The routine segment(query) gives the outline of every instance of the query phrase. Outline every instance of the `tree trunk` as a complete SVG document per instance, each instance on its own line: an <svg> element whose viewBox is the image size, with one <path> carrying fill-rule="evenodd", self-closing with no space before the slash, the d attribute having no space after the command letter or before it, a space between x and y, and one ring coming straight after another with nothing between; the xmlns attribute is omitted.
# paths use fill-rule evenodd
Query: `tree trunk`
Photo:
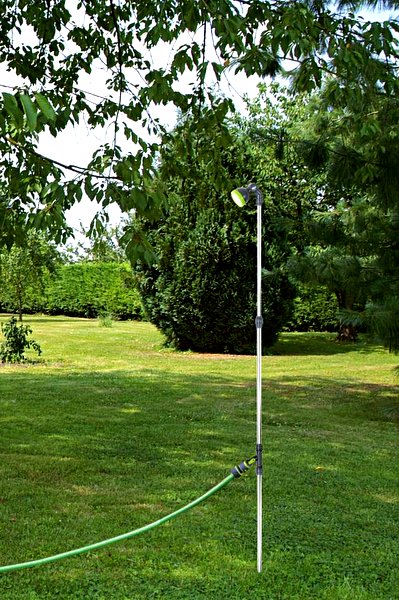
<svg viewBox="0 0 399 600"><path fill-rule="evenodd" d="M358 335L355 326L346 324L341 324L343 325L340 325L339 331L336 338L336 341L343 342L353 342L357 341L357 337Z"/></svg>
<svg viewBox="0 0 399 600"><path fill-rule="evenodd" d="M337 334L336 341L341 342L353 342L357 341L358 333L355 326L351 324L347 324L339 323L339 330ZM349 294L346 290L339 290L335 291L338 302L339 308L340 309L352 310L354 302L353 294Z"/></svg>
<svg viewBox="0 0 399 600"><path fill-rule="evenodd" d="M23 303L22 294L18 293L17 296L18 314L19 321L22 322L23 318Z"/></svg>

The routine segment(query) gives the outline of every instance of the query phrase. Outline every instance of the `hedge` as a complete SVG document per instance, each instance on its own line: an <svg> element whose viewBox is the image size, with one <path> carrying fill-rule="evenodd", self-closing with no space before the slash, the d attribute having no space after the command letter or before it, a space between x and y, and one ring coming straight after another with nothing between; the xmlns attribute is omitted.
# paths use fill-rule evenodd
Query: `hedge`
<svg viewBox="0 0 399 600"><path fill-rule="evenodd" d="M58 268L55 276L47 280L42 294L28 293L24 309L25 313L41 312L54 315L62 315L94 318L108 313L117 319L142 319L143 313L140 298L135 286L134 278L130 266L126 263L116 263L83 262L63 265ZM13 313L16 307L2 302L0 289L0 308Z"/></svg>

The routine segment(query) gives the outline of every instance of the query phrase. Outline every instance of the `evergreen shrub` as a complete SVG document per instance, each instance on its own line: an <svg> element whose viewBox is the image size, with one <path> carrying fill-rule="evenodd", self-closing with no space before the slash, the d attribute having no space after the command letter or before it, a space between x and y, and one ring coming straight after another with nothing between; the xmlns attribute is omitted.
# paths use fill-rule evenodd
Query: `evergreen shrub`
<svg viewBox="0 0 399 600"><path fill-rule="evenodd" d="M155 228L147 232L159 256L159 263L151 267L144 265L137 266L139 287L147 316L165 335L167 344L182 350L191 350L205 352L254 353L256 349L256 330L255 326L256 304L256 219L253 208L245 207L240 215L226 196L220 207L201 209L195 217L195 222L188 228L187 207L186 201L176 201L170 209L169 216ZM267 250L265 244L263 287L262 301L264 322L262 339L264 351L275 342L279 332L290 313L293 294L293 289L287 278L273 262L273 251L279 245L275 235L271 235L269 230ZM271 225L266 216L265 230Z"/></svg>
<svg viewBox="0 0 399 600"><path fill-rule="evenodd" d="M291 249L288 239L289 235L281 217L291 205L291 191L282 193L281 177L285 174L280 170L276 176L274 148L256 153L240 123L232 126L226 148L226 133L216 122L212 137L192 126L189 118L179 124L168 144L163 147L159 161L159 178L169 191L167 213L157 222L141 219L136 219L158 257L158 263L150 266L140 262L136 267L138 284L147 318L157 326L165 336L167 344L179 349L205 352L252 353L256 352L256 269L257 223L255 200L240 209L231 201L230 190L255 180L264 195L264 203L262 209L262 262L263 268L262 305L263 327L262 336L263 352L272 346L291 313L294 290L285 273L285 265Z"/></svg>
<svg viewBox="0 0 399 600"><path fill-rule="evenodd" d="M297 284L297 295L294 300L294 307L292 315L285 325L284 330L291 331L305 332L309 331L320 332L336 332L339 326L339 309L337 300L335 295L330 292L325 286L308 286Z"/></svg>

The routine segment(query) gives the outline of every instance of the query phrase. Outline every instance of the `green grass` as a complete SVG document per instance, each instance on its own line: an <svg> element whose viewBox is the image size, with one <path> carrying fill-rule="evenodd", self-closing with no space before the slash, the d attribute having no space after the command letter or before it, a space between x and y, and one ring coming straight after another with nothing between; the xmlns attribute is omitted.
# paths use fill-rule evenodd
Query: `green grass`
<svg viewBox="0 0 399 600"><path fill-rule="evenodd" d="M189 513L140 537L51 565L0 575L0 600L82 599L87 600L209 599L310 600L389 600L399 598L398 489L398 358L368 344L339 345L327 334L284 334L270 356L264 357L264 572L256 573L256 479L254 473L235 482ZM43 362L19 366L0 366L0 565L39 558L99 541L135 529L183 506L224 478L234 464L253 454L255 441L255 361L253 357L177 353L163 349L161 336L149 323L115 322L111 328L100 327L98 321L62 318L29 317L35 339L41 344Z"/></svg>

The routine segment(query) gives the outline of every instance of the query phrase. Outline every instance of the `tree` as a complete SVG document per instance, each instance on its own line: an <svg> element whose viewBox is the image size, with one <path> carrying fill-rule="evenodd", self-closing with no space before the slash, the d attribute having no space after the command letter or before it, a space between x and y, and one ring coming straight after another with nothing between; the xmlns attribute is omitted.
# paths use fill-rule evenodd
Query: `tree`
<svg viewBox="0 0 399 600"><path fill-rule="evenodd" d="M81 234L83 239L74 244L70 243L62 247L61 255L63 262L70 263L88 261L107 263L109 262L118 263L123 263L127 261L125 250L121 245L120 240L133 215L128 218L123 218L120 223L116 226L111 227L107 226L95 236L90 238L82 228Z"/></svg>
<svg viewBox="0 0 399 600"><path fill-rule="evenodd" d="M0 362L7 363L17 363L26 362L25 350L32 349L36 351L40 357L41 353L41 348L37 342L27 337L32 333L32 329L27 325L22 325L18 326L15 316L13 316L5 323L1 323L1 330L5 339L0 345Z"/></svg>
<svg viewBox="0 0 399 600"><path fill-rule="evenodd" d="M328 81L320 94L314 98L312 109L302 122L296 133L304 140L301 148L304 158L312 169L323 170L326 175L326 184L340 200L339 204L325 208L313 221L314 241L319 247L316 253L312 250L298 259L303 268L312 254L314 271L308 269L308 279L322 278L327 274L326 263L330 265L329 277L335 272L335 286L347 282L347 293L340 303L343 328L352 333L359 323L368 326L390 350L399 351L399 251L398 247L399 181L399 97L391 90L385 90L377 86L361 95L351 111L340 102L330 103L330 89L340 84L336 81ZM363 298L356 312L353 305L356 298ZM324 274L320 271L324 264Z"/></svg>
<svg viewBox="0 0 399 600"><path fill-rule="evenodd" d="M295 256L290 259L288 269L297 280L310 285L325 285L336 295L340 311L340 325L338 340L356 339L356 326L361 324L375 330L386 345L393 349L398 345L394 333L398 328L393 307L398 296L399 266L397 243L398 235L399 138L397 97L384 95L379 88L369 89L359 98L355 114L339 102L330 100L330 90L338 82L327 80L321 91L292 99L276 85L264 89L250 109L250 135L262 149L274 144L286 187L295 174L303 189L303 197L298 199L293 188L290 195L297 201L284 204L287 223L295 233L291 241ZM385 314L383 307L386 301L388 306Z"/></svg>
<svg viewBox="0 0 399 600"><path fill-rule="evenodd" d="M298 136L298 124L302 124L308 117L309 112L314 105L315 94L303 94L292 97L285 86L274 83L267 86L260 86L259 96L248 105L249 115L247 119L237 118L239 126L251 141L262 175L266 192L271 196L278 210L275 219L275 226L285 232L289 246L287 268L290 276L300 290L299 282L317 287L323 286L334 293L341 308L353 308L359 290L355 259L348 255L349 251L342 246L336 249L336 245L343 236L343 227L337 228L337 207L342 190L337 191L334 186L328 185L326 170L310 168L305 159L301 147L303 142ZM337 311L336 324L339 340L352 328L339 322Z"/></svg>
<svg viewBox="0 0 399 600"><path fill-rule="evenodd" d="M0 271L1 287L0 296L1 304L5 307L16 307L20 322L23 317L23 308L27 295L31 293L37 293L43 290L44 279L50 273L54 272L55 267L58 256L55 246L47 241L44 236L32 230L27 233L25 243L23 247L14 244L9 251L5 247L0 255Z"/></svg>
<svg viewBox="0 0 399 600"><path fill-rule="evenodd" d="M142 263L135 268L144 305L149 318L165 335L167 343L180 349L210 352L253 353L256 346L256 330L254 324L256 309L256 206L249 206L239 212L229 197L229 191L254 175L261 186L263 182L262 167L258 164L247 140L237 139L238 131L231 127L231 142L229 150L220 149L212 158L217 157L216 165L204 160L201 146L208 147L210 143L217 143L217 134L211 141L205 133L193 135L190 122L182 122L175 132L174 143L163 149L159 173L170 190L168 214L156 224L146 221L141 223L158 257L158 262L151 266ZM277 208L269 194L265 193L263 212L263 234L265 242L263 250L264 282L262 299L264 320L262 340L265 349L272 345L292 309L293 290L282 267L287 246L284 232L275 228ZM168 166L164 173L163 155L175 155L176 172L171 177ZM190 150L182 160L181 143Z"/></svg>
<svg viewBox="0 0 399 600"><path fill-rule="evenodd" d="M362 6L399 8L399 0L361 2L354 0L342 0L336 4L322 0L285 1L207 0L165 0L160 7L158 1L96 0L80 3L75 13L66 0L39 0L30 6L23 0L3 0L0 21L0 55L2 64L20 80L16 89L5 89L0 117L0 175L5 192L0 197L1 237L10 247L26 226L47 229L60 240L67 238L65 211L85 194L101 203L100 220L109 203L117 202L122 211L135 210L139 216L152 220L159 218L166 206L166 190L162 180L155 178L157 153L171 135L152 114L153 107L171 104L192 118L192 127L212 137L216 125L226 133L219 138L225 148L230 143L225 118L234 108L230 100L214 92L214 84L231 71L263 77L280 74L288 78L297 93L323 88L322 120L332 118L334 127L325 129L335 137L331 149L341 161L342 173L352 174L351 162L356 168L356 178L381 200L386 199L387 173L393 174L397 159L387 148L395 147L395 121L384 122L387 107L392 115L399 89L397 70L399 37L397 20L367 21L355 12ZM84 119L91 128L102 127L112 131L111 139L98 148L88 165L64 165L37 152L37 137L45 130L57 137L69 124L80 125ZM134 231L125 234L131 259L152 257L146 238ZM96 95L83 89L81 81L82 72L98 80L100 66L105 70L105 91ZM387 256L390 262L395 255L380 248L378 268L387 273ZM327 146L318 134L311 154L319 159ZM191 75L191 85L185 93L178 86L183 74ZM168 62L155 63L149 58L154 51L171 58ZM219 149L212 145L202 149L205 158ZM360 154L348 142L364 144ZM392 177L389 189L397 188L397 177ZM387 225L387 230L395 231L393 217ZM92 232L101 230L101 223L94 222ZM20 38L27 30L32 34L29 39ZM126 151L122 140L127 140L130 145ZM392 285L396 275L394 270L390 277ZM344 152L338 147L344 138ZM393 214L397 208L386 205ZM210 44L214 46L215 53L209 51Z"/></svg>
<svg viewBox="0 0 399 600"><path fill-rule="evenodd" d="M362 261L359 256L348 254L348 250L341 247L320 245L307 248L301 255L291 259L288 266L290 274L298 281L316 287L322 285L335 295L339 311L354 311L357 306L364 307L366 299L364 287L358 284L361 280ZM355 341L357 337L356 327L340 318L337 341Z"/></svg>
<svg viewBox="0 0 399 600"><path fill-rule="evenodd" d="M76 11L66 0L40 0L30 5L24 0L3 0L0 21L0 62L20 81L16 89L4 88L0 122L0 176L6 189L0 201L1 234L10 246L19 234L14 215L22 218L22 224L49 230L61 240L66 240L65 211L82 197L83 191L92 199L99 201L104 212L109 202L117 202L123 211L134 209L145 218L154 219L160 216L166 199L162 181L154 180L155 156L169 134L151 113L154 106L172 104L184 113L194 116L193 125L211 134L216 121L219 125L233 108L231 101L214 93L213 84L231 71L263 77L288 74L298 92L322 87L327 73L337 84L330 86L330 102L342 102L353 115L359 98L378 85L384 95L397 95L398 87L394 61L398 53L397 24L394 20L384 23L366 21L352 12L361 5L376 6L376 2L341 1L335 9L331 2L320 0L287 1L183 0L166 0L162 3L145 0L93 0L79 3ZM99 127L112 129L112 137L96 151L88 165L64 165L37 152L37 137L45 130L57 137L69 124L79 126L84 119L92 129ZM105 71L104 92L96 95L81 86L82 73L98 79L99 67ZM190 74L192 85L187 92L179 91L178 83L184 74ZM171 60L157 65L150 60L150 52L161 52ZM397 7L399 2L391 0L378 5ZM136 255L137 244L130 244L132 258ZM123 139L131 145L127 151L123 149ZM208 51L213 42L215 53Z"/></svg>

